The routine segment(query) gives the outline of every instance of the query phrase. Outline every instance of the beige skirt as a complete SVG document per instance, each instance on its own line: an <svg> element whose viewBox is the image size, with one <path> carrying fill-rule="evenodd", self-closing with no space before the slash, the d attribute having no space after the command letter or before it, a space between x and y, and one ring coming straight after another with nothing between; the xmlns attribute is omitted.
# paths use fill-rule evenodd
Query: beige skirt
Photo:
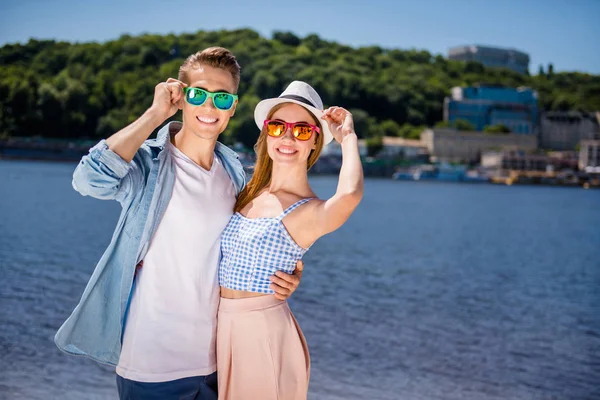
<svg viewBox="0 0 600 400"><path fill-rule="evenodd" d="M221 298L218 314L217 333L217 363L219 400L305 400L307 396L310 368L310 360L307 345L299 326L286 301L281 301L270 295L241 299L231 299Z"/></svg>

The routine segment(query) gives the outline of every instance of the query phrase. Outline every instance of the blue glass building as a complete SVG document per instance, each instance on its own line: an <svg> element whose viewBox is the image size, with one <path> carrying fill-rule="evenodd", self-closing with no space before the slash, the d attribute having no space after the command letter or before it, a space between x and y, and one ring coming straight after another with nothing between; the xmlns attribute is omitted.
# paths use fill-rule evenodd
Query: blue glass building
<svg viewBox="0 0 600 400"><path fill-rule="evenodd" d="M522 134L533 134L537 133L538 118L537 93L529 88L510 88L493 85L479 85L472 87L456 87L452 89L451 97L445 98L444 111L444 119L452 123L457 120L467 120L479 131L483 130L485 126L498 125L506 125L513 133Z"/></svg>

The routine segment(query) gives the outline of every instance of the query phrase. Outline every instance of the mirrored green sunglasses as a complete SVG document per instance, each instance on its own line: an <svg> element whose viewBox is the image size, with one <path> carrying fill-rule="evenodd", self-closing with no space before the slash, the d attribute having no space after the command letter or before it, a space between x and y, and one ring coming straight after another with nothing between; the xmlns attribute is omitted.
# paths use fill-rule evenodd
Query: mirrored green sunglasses
<svg viewBox="0 0 600 400"><path fill-rule="evenodd" d="M231 109L238 98L238 95L232 94L225 92L210 92L203 89L191 87L183 88L185 94L185 98L188 103L194 106L202 106L210 96L215 107L220 110L227 111Z"/></svg>

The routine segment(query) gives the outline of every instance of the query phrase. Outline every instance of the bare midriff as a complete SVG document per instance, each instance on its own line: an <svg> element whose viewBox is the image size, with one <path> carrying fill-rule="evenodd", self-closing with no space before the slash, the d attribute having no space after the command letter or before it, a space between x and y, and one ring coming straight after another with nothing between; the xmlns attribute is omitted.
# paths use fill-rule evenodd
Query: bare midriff
<svg viewBox="0 0 600 400"><path fill-rule="evenodd" d="M226 288L221 286L220 289L220 296L224 298L233 299L240 299L254 297L265 296L269 294L255 292L243 291Z"/></svg>

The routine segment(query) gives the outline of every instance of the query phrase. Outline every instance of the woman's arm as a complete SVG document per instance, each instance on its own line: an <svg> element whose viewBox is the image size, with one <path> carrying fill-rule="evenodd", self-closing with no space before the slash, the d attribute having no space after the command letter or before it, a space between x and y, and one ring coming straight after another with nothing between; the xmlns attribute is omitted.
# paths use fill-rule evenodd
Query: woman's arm
<svg viewBox="0 0 600 400"><path fill-rule="evenodd" d="M352 114L343 108L339 107L331 107L324 112L323 118L328 125L336 141L340 142L342 149L342 162L336 194L316 207L315 214L315 225L319 237L336 230L343 225L358 205L362 198L364 190L364 177L358 147L358 140L354 128Z"/></svg>

